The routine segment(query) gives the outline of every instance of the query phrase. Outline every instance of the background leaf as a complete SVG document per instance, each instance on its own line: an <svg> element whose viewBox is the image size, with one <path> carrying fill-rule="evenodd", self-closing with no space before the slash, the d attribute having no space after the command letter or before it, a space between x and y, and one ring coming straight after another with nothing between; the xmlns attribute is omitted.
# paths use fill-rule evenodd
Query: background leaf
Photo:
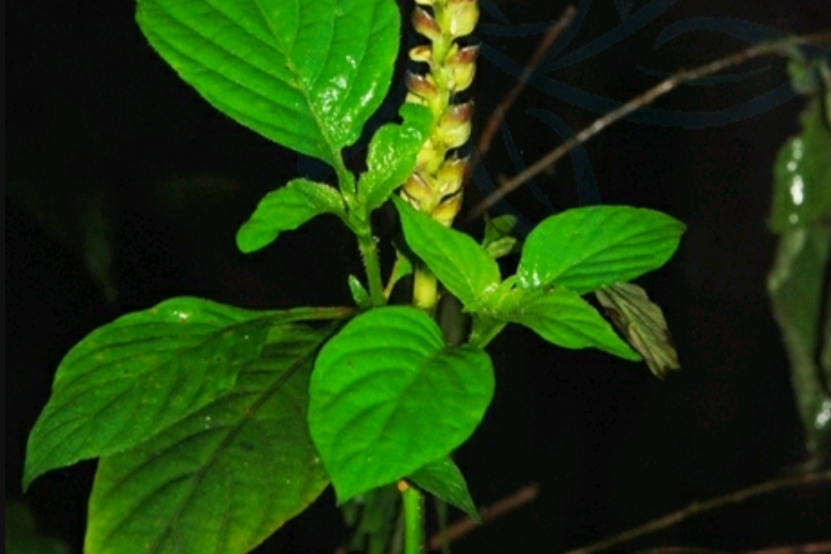
<svg viewBox="0 0 831 554"><path fill-rule="evenodd" d="M468 514L475 521L481 524L481 519L475 504L471 496L464 478L461 472L454 462L447 456L436 461L426 464L408 478L419 487L446 502L455 506Z"/></svg>
<svg viewBox="0 0 831 554"><path fill-rule="evenodd" d="M681 369L678 357L668 326L660 306L650 300L646 292L639 286L629 283L622 283L599 289L596 293L597 299L606 310L615 325L645 360L650 370L656 377L663 378L669 371Z"/></svg>
<svg viewBox="0 0 831 554"><path fill-rule="evenodd" d="M565 348L578 349L592 347L600 349L625 359L636 361L641 359L614 331L609 323L588 303L573 291L560 287L545 289L534 289L510 288L511 283L506 281L506 285L489 297L475 310L477 314L487 319L520 324L529 328L551 343Z"/></svg>
<svg viewBox="0 0 831 554"><path fill-rule="evenodd" d="M403 124L388 124L381 127L374 136L370 144L367 160L368 170L361 176L358 184L359 198L368 213L380 207L398 187L402 185L415 167L416 157L427 138L432 124L432 112L426 107L411 103L405 103L399 111L403 119Z"/></svg>
<svg viewBox="0 0 831 554"><path fill-rule="evenodd" d="M784 345L791 364L791 380L798 408L806 434L808 451L813 452L828 438L831 431L831 398L824 387L819 361L817 357L823 322L822 311L822 299L823 281L827 278L831 248L831 228L816 225L809 228L795 229L781 237L774 265L768 279L768 287L776 320L782 332Z"/></svg>
<svg viewBox="0 0 831 554"><path fill-rule="evenodd" d="M463 443L477 427L493 396L494 378L490 358L483 351L468 347L453 349L446 347L439 327L423 312L413 308L392 307L372 310L352 320L322 350L316 361L310 387L309 423L312 436L335 488L339 501L343 502L356 495L407 476Z"/></svg>
<svg viewBox="0 0 831 554"><path fill-rule="evenodd" d="M7 501L5 505L5 554L68 554L69 550L63 543L56 539L42 536L38 534L34 518L27 506L21 503Z"/></svg>
<svg viewBox="0 0 831 554"><path fill-rule="evenodd" d="M557 284L581 293L589 292L601 286L628 281L664 265L677 248L685 228L683 224L668 215L652 210L622 206L594 206L568 210L548 218L541 223L528 235L523 248L518 273L521 285L526 288Z"/></svg>
<svg viewBox="0 0 831 554"><path fill-rule="evenodd" d="M482 246L492 258L497 259L507 255L517 250L521 241L510 235L518 221L516 217L512 215L503 215L492 219L485 214L485 228Z"/></svg>
<svg viewBox="0 0 831 554"><path fill-rule="evenodd" d="M234 389L149 441L128 451L100 460L91 498L85 552L89 554L155 552L241 554L250 551L289 519L303 510L322 492L328 482L308 433L305 415L312 354L328 333L294 326L276 328L262 361L243 370Z"/></svg>
<svg viewBox="0 0 831 554"><path fill-rule="evenodd" d="M393 198L400 215L407 244L417 256L421 258L447 289L456 296L465 304L473 303L476 299L499 284L500 274L498 265L478 243L470 236L444 226L425 214L420 213L399 198Z"/></svg>
<svg viewBox="0 0 831 554"><path fill-rule="evenodd" d="M788 140L778 154L774 167L774 190L772 210L769 226L774 232L782 233L794 228L809 225L821 218L831 216L831 134L831 130L824 119L819 98L814 98L801 118L802 131L799 135Z"/></svg>
<svg viewBox="0 0 831 554"><path fill-rule="evenodd" d="M24 478L26 488L37 477L47 471L86 459L117 453L146 440L182 418L198 410L233 388L240 372L258 362L272 326L279 321L293 319L292 312L266 312L250 311L195 298L179 298L166 301L148 310L127 315L94 331L73 348L62 361L56 374L50 399L29 437Z"/></svg>
<svg viewBox="0 0 831 554"><path fill-rule="evenodd" d="M340 164L340 149L355 142L359 137L364 124L380 104L389 87L398 51L400 15L394 0L241 0L234 2L217 2L209 0L138 0L137 20L148 41L174 69L212 105L235 120L277 143L335 165Z"/></svg>
<svg viewBox="0 0 831 554"><path fill-rule="evenodd" d="M303 178L291 180L287 185L266 195L260 202L250 218L239 230L236 237L238 248L245 253L250 253L263 248L276 240L281 232L294 230L313 218L324 213L332 213L345 218L345 210L340 193L328 185L312 182Z"/></svg>

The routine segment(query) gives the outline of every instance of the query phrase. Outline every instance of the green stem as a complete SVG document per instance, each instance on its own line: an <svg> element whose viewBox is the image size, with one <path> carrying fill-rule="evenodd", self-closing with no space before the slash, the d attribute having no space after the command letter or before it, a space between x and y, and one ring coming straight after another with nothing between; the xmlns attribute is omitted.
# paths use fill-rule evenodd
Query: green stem
<svg viewBox="0 0 831 554"><path fill-rule="evenodd" d="M403 503L405 523L405 541L404 554L422 554L424 540L423 533L423 523L422 494L414 487L402 481L399 484L399 490L402 490Z"/></svg>
<svg viewBox="0 0 831 554"><path fill-rule="evenodd" d="M360 249L366 270L370 295L374 306L381 306L385 304L384 289L382 281L379 261L376 246L373 238L370 232L358 234L358 240Z"/></svg>

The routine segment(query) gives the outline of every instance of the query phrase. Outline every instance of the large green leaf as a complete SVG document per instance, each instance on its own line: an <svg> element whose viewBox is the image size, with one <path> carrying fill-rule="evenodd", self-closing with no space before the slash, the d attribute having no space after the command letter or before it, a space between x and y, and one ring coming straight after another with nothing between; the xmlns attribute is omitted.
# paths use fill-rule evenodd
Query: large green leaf
<svg viewBox="0 0 831 554"><path fill-rule="evenodd" d="M513 287L510 280L473 309L476 315L491 321L516 323L528 327L548 341L563 348L578 349L592 347L597 348L626 359L636 361L641 359L614 331L610 324L587 302L577 293L562 287L526 289Z"/></svg>
<svg viewBox="0 0 831 554"><path fill-rule="evenodd" d="M421 258L447 289L456 296L465 304L470 304L489 291L494 289L500 282L500 274L498 265L482 247L470 236L442 225L427 215L420 213L400 198L393 199L401 217L406 242L416 255Z"/></svg>
<svg viewBox="0 0 831 554"><path fill-rule="evenodd" d="M440 328L425 314L414 308L390 307L372 310L351 321L322 350L317 359L310 386L309 422L311 434L341 503L356 495L405 477L457 447L471 435L481 420L493 395L494 377L490 360L486 352L470 347L450 348L445 345Z"/></svg>
<svg viewBox="0 0 831 554"><path fill-rule="evenodd" d="M831 251L831 229L818 225L807 228L795 229L781 237L774 266L768 278L768 288L772 301L774 314L783 335L783 340L791 366L791 379L799 412L806 432L808 451L816 451L831 432L831 399L824 388L820 361L817 357L823 322L822 309L823 280L827 278Z"/></svg>
<svg viewBox="0 0 831 554"><path fill-rule="evenodd" d="M677 352L672 340L668 326L660 306L650 300L645 290L638 286L630 283L622 283L607 287L603 287L596 292L597 299L606 310L615 325L627 339L630 344L643 356L651 372L657 377L663 379L670 371L681 369Z"/></svg>
<svg viewBox="0 0 831 554"><path fill-rule="evenodd" d="M314 351L327 333L288 325L275 328L261 362L243 370L233 391L217 399L149 441L123 453L101 458L90 502L85 550L86 554L123 554L152 552L240 554L250 551L289 519L299 513L320 494L328 482L310 438L306 422L308 380Z"/></svg>
<svg viewBox="0 0 831 554"><path fill-rule="evenodd" d="M368 170L362 174L358 183L359 199L368 213L378 208L387 200L394 190L403 184L415 166L417 155L428 136L432 125L432 112L426 107L411 103L405 103L399 111L403 119L403 124L386 124L378 130L370 143L367 160Z"/></svg>
<svg viewBox="0 0 831 554"><path fill-rule="evenodd" d="M675 252L685 228L679 221L660 212L624 206L597 206L572 209L547 218L530 233L524 244L518 271L521 286L530 287L558 284L581 293L589 292L601 286L628 281L663 265Z"/></svg>
<svg viewBox="0 0 831 554"><path fill-rule="evenodd" d="M195 298L179 298L166 301L148 310L127 315L92 332L69 352L58 368L50 400L35 425L29 439L24 477L24 487L47 471L86 459L113 454L139 444L184 417L204 407L233 388L240 372L258 362L272 326L281 321L317 317L314 310L278 312L250 311Z"/></svg>
<svg viewBox="0 0 831 554"><path fill-rule="evenodd" d="M815 98L801 117L802 133L788 140L778 154L774 168L774 190L772 210L769 226L774 232L782 233L794 228L808 226L818 219L831 216L831 144L831 129L823 116L820 99Z"/></svg>
<svg viewBox="0 0 831 554"><path fill-rule="evenodd" d="M464 478L460 470L449 457L444 457L436 461L426 464L408 478L419 487L429 492L444 501L455 506L465 512L476 522L482 522L475 504L471 496Z"/></svg>
<svg viewBox="0 0 831 554"><path fill-rule="evenodd" d="M393 0L138 0L137 21L151 44L171 66L211 104L227 115L273 141L336 166L340 163L340 149L358 140L364 124L380 104L389 87L398 50L400 21L399 9Z"/></svg>
<svg viewBox="0 0 831 554"><path fill-rule="evenodd" d="M332 213L345 218L345 208L340 193L333 188L324 184L315 183L305 179L294 179L285 186L270 193L261 200L252 216L238 231L236 239L238 247L244 253L254 252L268 245L277 239L281 232L294 230L313 218L324 213Z"/></svg>

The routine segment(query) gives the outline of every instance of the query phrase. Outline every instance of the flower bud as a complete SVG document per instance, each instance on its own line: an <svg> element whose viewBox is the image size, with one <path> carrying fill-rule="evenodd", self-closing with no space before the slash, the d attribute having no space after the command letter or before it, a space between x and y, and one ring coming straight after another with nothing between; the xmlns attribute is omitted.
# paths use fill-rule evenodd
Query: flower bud
<svg viewBox="0 0 831 554"><path fill-rule="evenodd" d="M417 173L412 173L404 184L403 189L407 196L417 204L420 210L423 210L425 205L434 204L436 196L431 186L422 176Z"/></svg>
<svg viewBox="0 0 831 554"><path fill-rule="evenodd" d="M435 143L433 138L429 138L422 147L422 148L417 155L416 162L416 168L425 168L429 171L433 171L440 167L444 159L444 150L440 150Z"/></svg>
<svg viewBox="0 0 831 554"><path fill-rule="evenodd" d="M429 45L421 45L415 47L411 49L409 53L410 59L416 62L420 62L431 63L432 59L432 47Z"/></svg>
<svg viewBox="0 0 831 554"><path fill-rule="evenodd" d="M473 102L452 106L445 112L440 121L438 127L438 133L443 143L449 148L457 148L465 144L469 138L471 133L471 122L473 111Z"/></svg>
<svg viewBox="0 0 831 554"><path fill-rule="evenodd" d="M413 13L412 22L414 29L420 34L431 40L436 40L441 37L442 32L439 26L430 14L422 8L416 8Z"/></svg>
<svg viewBox="0 0 831 554"><path fill-rule="evenodd" d="M405 78L407 87L410 92L415 95L426 100L433 101L437 100L440 96L440 91L435 85L430 77L425 77L408 72Z"/></svg>
<svg viewBox="0 0 831 554"><path fill-rule="evenodd" d="M431 215L433 219L446 226L451 226L455 217L459 212L462 206L463 196L461 192L460 192L444 200L432 211Z"/></svg>
<svg viewBox="0 0 831 554"><path fill-rule="evenodd" d="M435 179L435 185L438 194L442 197L448 196L454 194L460 190L463 182L468 160L467 158L462 159L454 158L444 163L437 173Z"/></svg>
<svg viewBox="0 0 831 554"><path fill-rule="evenodd" d="M477 0L448 0L447 8L449 17L449 28L445 30L453 37L456 38L471 34L477 24L479 16L479 9Z"/></svg>
<svg viewBox="0 0 831 554"><path fill-rule="evenodd" d="M479 53L479 46L470 46L460 49L454 49L445 61L445 65L449 72L450 76L450 88L455 92L464 91L471 85L475 75L476 65L475 63Z"/></svg>

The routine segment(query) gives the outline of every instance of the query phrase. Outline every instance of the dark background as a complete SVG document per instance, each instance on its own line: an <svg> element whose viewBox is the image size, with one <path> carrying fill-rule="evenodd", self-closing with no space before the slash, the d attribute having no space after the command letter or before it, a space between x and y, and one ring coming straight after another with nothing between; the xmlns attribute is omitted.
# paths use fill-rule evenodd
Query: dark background
<svg viewBox="0 0 831 554"><path fill-rule="evenodd" d="M803 438L790 390L787 362L764 290L776 238L765 229L771 194L771 165L780 144L794 131L803 101L797 98L739 122L703 129L622 122L585 146L603 201L659 208L684 220L690 228L674 261L641 282L664 308L682 360L682 371L659 383L642 364L628 364L596 352L571 352L551 347L529 332L512 327L489 347L497 368L498 392L486 420L458 457L478 504L489 504L531 482L539 482L542 494L534 503L482 528L456 545L456 552L554 552L608 535L686 504L782 474L803 461ZM299 173L321 169L219 115L178 79L146 43L133 21L133 2L50 2L33 0L8 5L7 106L7 191L6 206L6 498L18 498L26 435L46 401L54 370L69 348L91 330L124 312L143 309L174 295L195 295L253 308L348 304L347 274L362 274L353 238L335 219L319 218L260 254L245 257L236 251L232 237L261 196ZM549 78L607 98L624 100L657 82L643 67L667 72L700 64L746 45L715 31L693 32L656 49L655 38L668 25L695 17L730 17L796 33L816 32L831 25L827 0L768 2L690 0L677 3L631 36L584 61L548 74ZM794 489L699 517L630 547L683 544L736 550L830 538L831 488ZM41 477L26 496L45 532L62 537L79 553L94 463L88 462ZM781 61L770 58L735 70L761 69L757 75L726 84L685 87L658 102L659 108L705 113L738 106L786 82ZM523 160L530 163L559 142L556 134L525 110L550 109L577 131L596 115L530 88L508 118L509 129ZM307 513L287 525L261 552L332 552L343 532L330 490ZM86 268L78 236L83 236L77 198L106 208L112 255L110 302ZM574 172L567 161L536 183L549 206L525 189L514 194L509 203L529 225L578 201ZM478 128L515 80L498 66L483 58L475 87ZM621 25L621 17L614 1L595 1L566 54ZM555 20L565 3L527 0L497 3L513 25ZM523 65L541 36L503 38L482 33L477 40ZM500 136L485 164L491 177L514 172ZM391 233L393 222L382 215L379 231ZM467 205L482 198L472 184ZM486 12L483 23L498 23ZM86 264L99 263L92 251ZM649 2L637 1L633 14Z"/></svg>

